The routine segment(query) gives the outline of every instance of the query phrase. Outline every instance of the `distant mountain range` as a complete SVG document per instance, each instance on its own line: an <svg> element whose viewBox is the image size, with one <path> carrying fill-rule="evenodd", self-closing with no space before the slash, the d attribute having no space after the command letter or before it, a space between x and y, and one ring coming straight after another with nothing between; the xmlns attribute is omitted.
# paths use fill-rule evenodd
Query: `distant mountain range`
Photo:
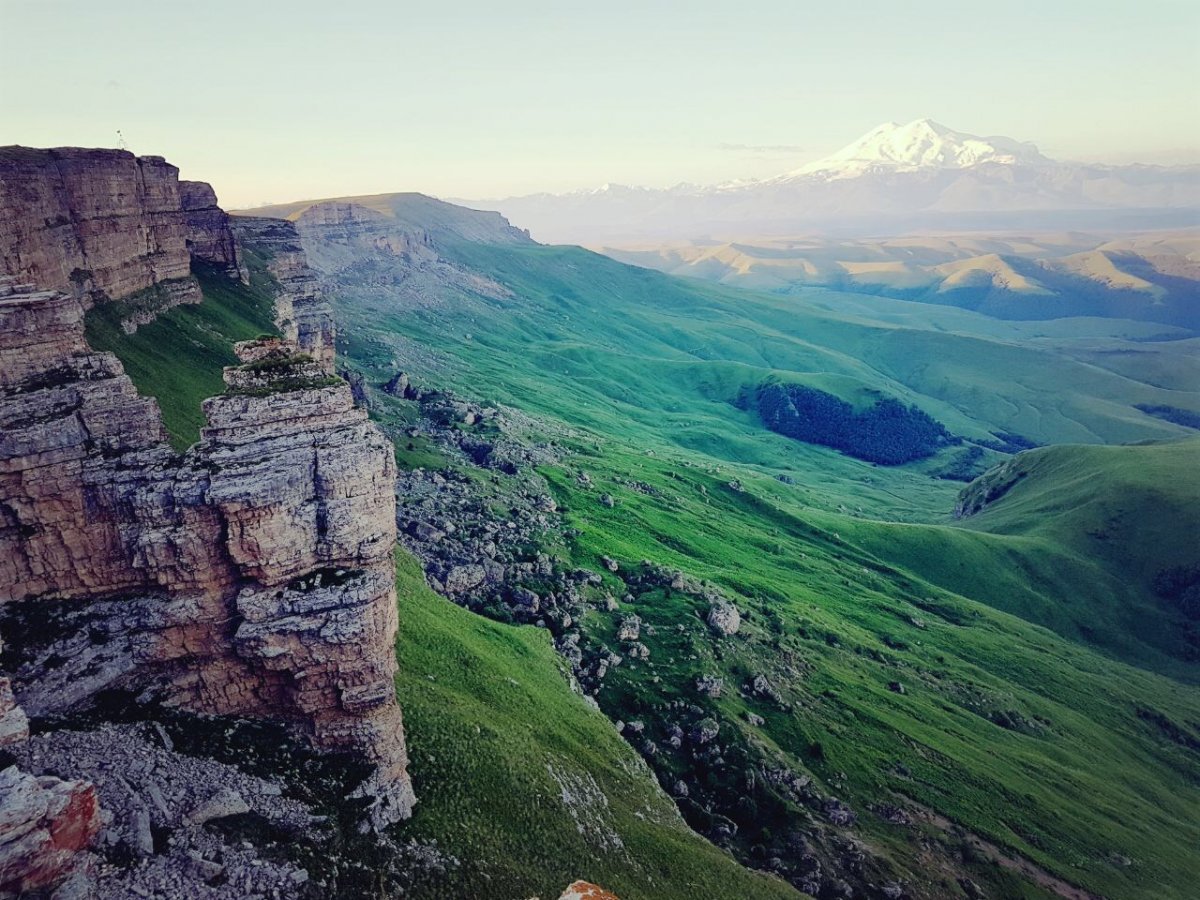
<svg viewBox="0 0 1200 900"><path fill-rule="evenodd" d="M906 124L885 123L828 157L767 180L700 186L685 184L659 189L609 184L597 189L561 194L544 193L486 201L455 201L478 209L496 209L541 241L598 244L644 240L718 238L794 234L816 230L846 234L893 233L914 228L986 229L1005 228L1027 229L1180 227L1200 222L1200 166L1098 165L1051 160L1033 145L1004 137L980 137L955 131L926 118Z"/></svg>
<svg viewBox="0 0 1200 900"><path fill-rule="evenodd" d="M1200 331L1200 228L1126 235L1116 237L1074 232L1035 234L941 233L872 238L827 236L733 240L694 240L598 249L620 261L678 275L781 293L816 287L955 306L1006 319L1048 319L1072 316L1095 316L1148 321Z"/></svg>

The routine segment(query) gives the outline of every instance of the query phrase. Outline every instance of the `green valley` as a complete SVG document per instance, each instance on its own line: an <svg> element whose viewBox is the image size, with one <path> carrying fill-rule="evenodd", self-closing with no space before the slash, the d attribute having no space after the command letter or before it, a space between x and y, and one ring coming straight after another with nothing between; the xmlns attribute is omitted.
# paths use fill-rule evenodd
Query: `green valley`
<svg viewBox="0 0 1200 900"><path fill-rule="evenodd" d="M1139 411L1137 403L1200 409L1200 392L1159 387L1162 371L1188 359L1173 340L1157 343L1144 371L1126 355L1119 370L1086 357L1149 336L1142 324L1095 320L1073 338L1052 323L995 322L966 312L822 292L784 298L671 279L575 249L488 238L484 224L465 241L444 209L418 254L326 248L298 210L298 224L338 312L340 349L405 465L487 487L498 522L521 478L446 450L446 434L489 448L504 436L484 420L423 429L427 398L440 390L529 415L524 438L555 449L535 471L555 500L562 527L522 553L547 555L554 572L590 572L572 616L543 616L563 659L541 630L490 623L429 594L411 560L401 561L401 681L417 785L437 786L404 833L437 842L465 865L422 889L470 891L493 879L515 891L547 890L608 840L551 798L567 779L594 787L623 852L597 855L597 877L626 897L671 896L663 884L691 878L718 896L787 896L781 881L746 882L725 854L686 835L650 772L693 828L744 862L822 896L842 884L900 886L911 896L1027 896L1186 897L1193 879L1200 720L1194 628L1153 586L1159 571L1194 563L1195 499L1187 486L1200 450L1186 428ZM962 440L921 461L882 467L774 433L738 397L769 378L807 385L863 408L889 396L917 406ZM992 497L976 516L951 518L963 482L940 476L971 448L976 470L1002 464L963 493ZM1137 447L1057 446L1014 455L1002 449L1011 437L1042 443L1158 441ZM741 626L728 635L705 622L717 597L739 610ZM402 369L426 396L420 403L380 390ZM566 687L572 670L627 741ZM529 734L521 722L558 721L564 730ZM512 832L487 823L511 809ZM136 360L137 336L115 350ZM148 383L171 415L172 395Z"/></svg>

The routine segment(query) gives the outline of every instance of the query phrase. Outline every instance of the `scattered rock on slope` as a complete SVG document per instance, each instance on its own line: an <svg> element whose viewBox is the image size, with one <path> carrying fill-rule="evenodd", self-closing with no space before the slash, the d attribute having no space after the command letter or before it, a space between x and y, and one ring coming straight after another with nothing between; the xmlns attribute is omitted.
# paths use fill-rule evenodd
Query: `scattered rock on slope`
<svg viewBox="0 0 1200 900"><path fill-rule="evenodd" d="M714 631L727 636L737 633L740 627L741 619L740 613L734 605L726 601L716 601L710 607L707 619L708 624Z"/></svg>

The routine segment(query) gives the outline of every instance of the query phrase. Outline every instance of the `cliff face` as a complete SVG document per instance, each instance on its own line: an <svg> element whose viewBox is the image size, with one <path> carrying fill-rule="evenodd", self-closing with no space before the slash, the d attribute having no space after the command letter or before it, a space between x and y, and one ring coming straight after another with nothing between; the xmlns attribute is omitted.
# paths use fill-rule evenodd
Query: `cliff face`
<svg viewBox="0 0 1200 900"><path fill-rule="evenodd" d="M321 293L316 273L311 269L298 232L294 224L286 220L245 216L237 216L228 220L240 243L262 253L267 259L267 269L279 284L279 292L276 298L276 323L282 334L316 359L328 373L333 373L335 329L332 309Z"/></svg>
<svg viewBox="0 0 1200 900"><path fill-rule="evenodd" d="M490 243L531 244L527 234L511 226L497 214L468 210L413 193L341 200L318 201L270 208L271 213L287 214L292 220L260 219L235 214L231 225L240 237L256 222L270 222L290 229L289 240L323 276L343 286L351 285L360 304L378 304L381 308L415 310L436 308L463 298L483 296L503 303L513 299L512 292L501 284L452 263L443 249L454 242L480 240Z"/></svg>
<svg viewBox="0 0 1200 900"><path fill-rule="evenodd" d="M167 448L154 401L139 397L114 356L90 352L83 338L80 301L59 292L12 291L0 306L0 601L54 608L57 624L20 648L24 662L15 672L15 695L27 714L46 717L69 711L105 688L149 688L164 701L199 712L293 720L319 747L360 752L377 766L372 817L379 825L406 815L411 805L400 713L394 697L394 464L389 443L353 403L348 384L325 375L317 363L296 361L288 344L243 369L227 369L228 394L206 401L202 441L180 459Z"/></svg>
<svg viewBox="0 0 1200 900"><path fill-rule="evenodd" d="M186 244L187 227L181 206L177 168L156 156L136 157L126 151L67 148L40 150L21 147L0 147L0 255L3 272L45 290L57 290L81 296L86 305L96 299L123 297L166 283L179 282L177 302L198 302L200 293L190 274L190 259Z"/></svg>
<svg viewBox="0 0 1200 900"><path fill-rule="evenodd" d="M179 181L180 202L186 226L185 242L192 259L198 259L222 269L229 277L248 283L248 272L240 263L236 240L230 227L230 216L218 206L216 194L208 183L195 181Z"/></svg>
<svg viewBox="0 0 1200 900"><path fill-rule="evenodd" d="M191 283L189 255L240 278L237 244L208 186L184 183L182 198L173 166L117 151L6 151L0 152L0 250L7 275L0 275L0 627L6 631L0 694L0 743L24 741L28 716L52 718L86 707L101 691L120 689L188 711L283 720L322 750L348 751L369 763L371 773L356 790L368 803L368 824L379 827L407 816L413 804L400 709L395 700L394 462L391 444L354 404L349 385L333 376L333 321L288 223L251 223L281 288L278 312L288 338L238 346L243 365L225 369L226 392L205 402L201 441L181 457L168 448L156 402L138 395L114 355L92 351L83 334L87 304L123 300L169 284ZM57 845L47 844L48 858L14 883L30 886L61 865ZM4 823L18 814L0 801L0 846L6 841ZM67 791L46 782L38 790Z"/></svg>

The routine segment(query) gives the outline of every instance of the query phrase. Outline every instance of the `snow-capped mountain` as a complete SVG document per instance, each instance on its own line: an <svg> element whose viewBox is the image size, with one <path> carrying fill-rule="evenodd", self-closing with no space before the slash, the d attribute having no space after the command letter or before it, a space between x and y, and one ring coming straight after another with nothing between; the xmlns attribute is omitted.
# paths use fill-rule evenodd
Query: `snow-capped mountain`
<svg viewBox="0 0 1200 900"><path fill-rule="evenodd" d="M826 158L764 181L739 181L704 187L688 184L659 189L607 184L600 189L482 201L453 200L475 208L497 210L541 241L599 245L711 237L724 238L822 231L882 233L916 227L945 229L1042 228L1180 227L1200 223L1200 167L1106 166L1057 161L1042 155L1034 145L1003 137L981 137L959 132L926 118L905 124L885 123Z"/></svg>
<svg viewBox="0 0 1200 900"><path fill-rule="evenodd" d="M874 170L913 171L924 169L965 169L984 163L1039 166L1053 163L1032 144L1019 142L1003 137L979 137L955 131L929 119L920 119L904 125L892 122L881 125L832 155L801 167L775 180L784 181L818 174L828 178L845 178L859 176Z"/></svg>

